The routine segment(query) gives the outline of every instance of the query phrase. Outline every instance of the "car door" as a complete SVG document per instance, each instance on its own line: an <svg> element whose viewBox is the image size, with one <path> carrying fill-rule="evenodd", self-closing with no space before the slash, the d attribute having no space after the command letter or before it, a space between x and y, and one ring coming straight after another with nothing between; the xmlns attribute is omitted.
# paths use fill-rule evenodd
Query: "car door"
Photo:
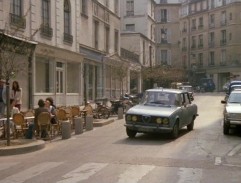
<svg viewBox="0 0 241 183"><path fill-rule="evenodd" d="M185 93L182 93L182 103L181 110L182 116L181 114L182 118L180 120L180 127L183 127L187 125L190 121L190 116L191 104L190 99L187 92L183 92Z"/></svg>

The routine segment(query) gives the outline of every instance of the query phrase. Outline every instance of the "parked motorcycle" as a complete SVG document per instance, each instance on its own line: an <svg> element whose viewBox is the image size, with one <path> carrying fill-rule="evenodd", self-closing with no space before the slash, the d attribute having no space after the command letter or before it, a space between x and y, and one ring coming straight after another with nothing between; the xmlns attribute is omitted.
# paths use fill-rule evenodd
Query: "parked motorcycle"
<svg viewBox="0 0 241 183"><path fill-rule="evenodd" d="M93 118L98 119L108 119L110 115L110 111L108 107L99 102L96 102L97 107L93 110Z"/></svg>

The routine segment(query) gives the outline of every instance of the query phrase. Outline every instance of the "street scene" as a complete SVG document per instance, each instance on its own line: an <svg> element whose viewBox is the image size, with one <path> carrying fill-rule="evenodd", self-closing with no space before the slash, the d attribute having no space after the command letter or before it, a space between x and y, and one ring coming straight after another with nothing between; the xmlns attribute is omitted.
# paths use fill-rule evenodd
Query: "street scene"
<svg viewBox="0 0 241 183"><path fill-rule="evenodd" d="M174 139L170 138L169 134L148 134L138 133L135 138L129 138L126 133L125 125L124 119L119 119L115 118L114 122L101 127L96 127L91 131L86 131L82 134L78 135L72 135L70 139L64 140L55 140L47 143L44 149L34 152L18 155L0 157L0 183L12 182L21 183L42 182L51 183L55 182L60 183L80 182L87 183L144 183L148 182L157 183L163 182L174 183L239 183L241 179L241 146L240 131L237 129L231 130L229 136L223 135L223 111L224 107L221 103L225 96L224 93L195 93L195 98L193 102L198 106L198 116L195 121L193 130L188 132L186 128L181 129L178 138Z"/></svg>

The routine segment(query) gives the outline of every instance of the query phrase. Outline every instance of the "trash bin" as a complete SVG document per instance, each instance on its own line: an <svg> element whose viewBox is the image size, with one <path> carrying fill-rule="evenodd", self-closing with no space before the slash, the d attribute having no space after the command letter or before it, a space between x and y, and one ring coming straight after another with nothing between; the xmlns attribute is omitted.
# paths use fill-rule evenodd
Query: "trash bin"
<svg viewBox="0 0 241 183"><path fill-rule="evenodd" d="M120 107L118 109L118 119L123 119L123 109L124 108Z"/></svg>
<svg viewBox="0 0 241 183"><path fill-rule="evenodd" d="M67 139L71 137L71 124L69 120L65 120L67 121L63 121L61 122L62 128L61 126L62 132L62 139Z"/></svg>
<svg viewBox="0 0 241 183"><path fill-rule="evenodd" d="M86 118L85 127L86 131L94 130L93 129L93 116L91 115L87 115Z"/></svg>
<svg viewBox="0 0 241 183"><path fill-rule="evenodd" d="M74 120L75 129L75 133L76 135L84 133L83 132L83 118L79 117L75 117Z"/></svg>

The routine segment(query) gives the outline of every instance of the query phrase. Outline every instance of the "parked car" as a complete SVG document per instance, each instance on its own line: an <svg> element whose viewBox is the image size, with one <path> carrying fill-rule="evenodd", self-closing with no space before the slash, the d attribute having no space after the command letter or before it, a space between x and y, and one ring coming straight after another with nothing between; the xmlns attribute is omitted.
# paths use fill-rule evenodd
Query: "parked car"
<svg viewBox="0 0 241 183"><path fill-rule="evenodd" d="M186 126L189 131L193 130L195 118L198 116L197 111L197 105L191 103L191 99L189 94L187 91L176 89L169 89L160 88L156 89L152 89L146 90L140 103L137 105L131 108L126 112L125 118L126 124L125 122L126 131L127 135L131 138L135 137L137 133L170 133L173 138L177 138L179 134L179 130L185 126Z"/></svg>
<svg viewBox="0 0 241 183"><path fill-rule="evenodd" d="M234 128L241 125L241 90L237 89L237 90L232 91L229 96L227 101L223 100L222 99L221 103L226 105L225 106L223 113L223 133L226 135L228 135L231 128Z"/></svg>
<svg viewBox="0 0 241 183"><path fill-rule="evenodd" d="M194 100L194 90L192 86L190 85L183 85L179 87L179 89L184 90L188 92L192 101Z"/></svg>
<svg viewBox="0 0 241 183"><path fill-rule="evenodd" d="M229 96L232 91L237 89L241 89L241 83L239 84L234 84L230 86L228 91L226 93L224 101L225 100L226 102Z"/></svg>
<svg viewBox="0 0 241 183"><path fill-rule="evenodd" d="M215 85L212 78L201 78L199 82L199 84L201 92L213 92L215 89Z"/></svg>

